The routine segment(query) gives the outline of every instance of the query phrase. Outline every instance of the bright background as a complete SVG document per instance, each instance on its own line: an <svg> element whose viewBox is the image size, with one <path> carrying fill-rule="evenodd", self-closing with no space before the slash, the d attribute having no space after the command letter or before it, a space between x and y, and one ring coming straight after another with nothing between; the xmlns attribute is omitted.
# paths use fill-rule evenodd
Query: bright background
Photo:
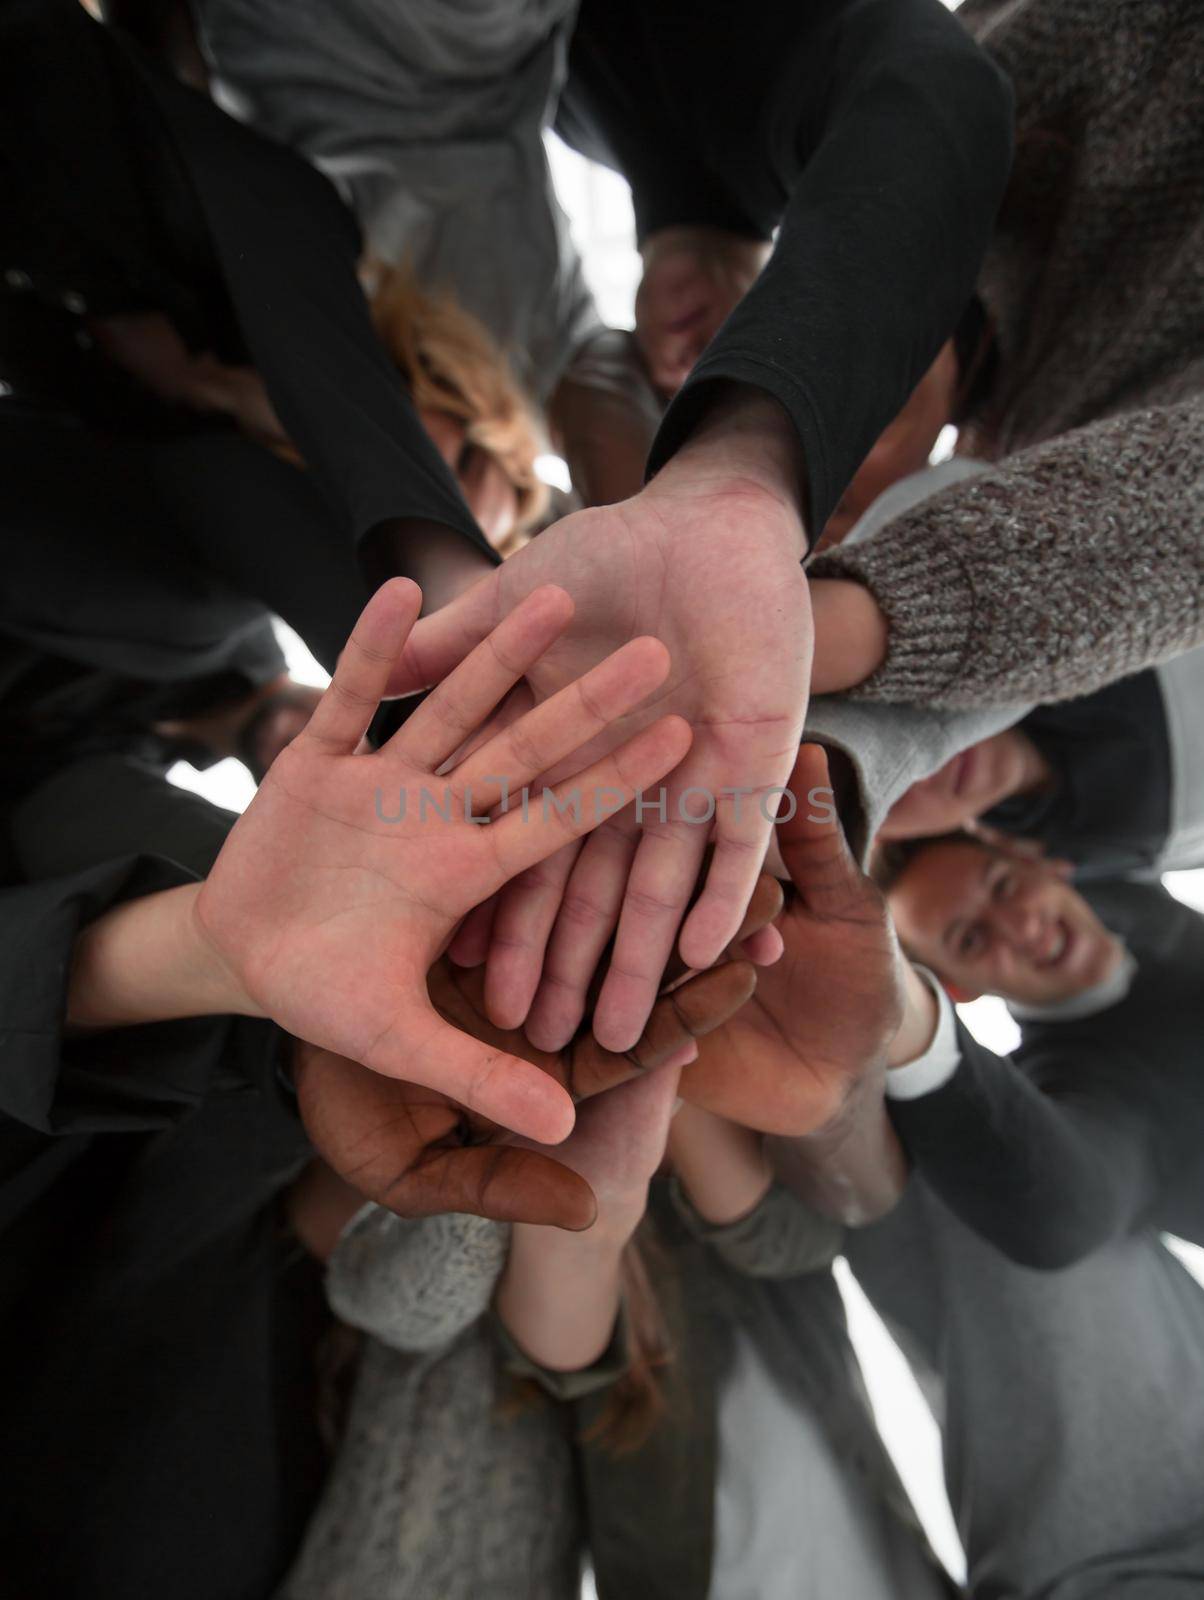
<svg viewBox="0 0 1204 1600"><path fill-rule="evenodd" d="M964 1576L964 1561L941 1478L939 1435L931 1415L902 1356L842 1261L836 1269L848 1310L851 1330L882 1432L936 1550L956 1578ZM549 154L559 197L570 218L601 313L612 326L630 326L639 269L629 189L620 176L590 163L549 135ZM201 773L183 764L172 770L171 779L234 811L242 811L253 793L253 784L242 764L229 759ZM958 1009L973 1032L988 1047L1004 1053L1014 1046L1018 1032L1001 1001L984 999ZM297 638L281 626L281 636L293 675L307 683L325 684L326 676ZM1167 887L1182 900L1204 911L1204 871L1167 874ZM1204 1251L1175 1244L1204 1283ZM549 477L554 481L562 465L549 463ZM950 441L941 439L940 454L949 453Z"/></svg>

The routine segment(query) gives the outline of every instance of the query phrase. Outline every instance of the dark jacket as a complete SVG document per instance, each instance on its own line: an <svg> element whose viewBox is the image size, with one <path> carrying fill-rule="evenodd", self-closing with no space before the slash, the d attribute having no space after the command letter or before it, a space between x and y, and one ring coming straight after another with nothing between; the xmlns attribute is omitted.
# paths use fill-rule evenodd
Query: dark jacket
<svg viewBox="0 0 1204 1600"><path fill-rule="evenodd" d="M996 1056L958 1025L961 1060L952 1078L928 1095L890 1103L891 1118L925 1183L957 1216L1012 1259L1033 1267L1060 1268L1141 1227L1161 1229L1204 1244L1204 1073L1201 1069L1201 1041L1204 1037L1204 917L1153 883L1117 880L1090 886L1089 899L1102 921L1125 940L1138 968L1125 998L1093 1016L1073 1021L1023 1022L1021 1045L1012 1058Z"/></svg>

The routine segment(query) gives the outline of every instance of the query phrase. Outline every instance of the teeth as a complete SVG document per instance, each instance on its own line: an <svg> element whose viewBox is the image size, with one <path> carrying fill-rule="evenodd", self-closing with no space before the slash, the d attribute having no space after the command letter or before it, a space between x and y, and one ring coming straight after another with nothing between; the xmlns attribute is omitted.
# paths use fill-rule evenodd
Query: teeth
<svg viewBox="0 0 1204 1600"><path fill-rule="evenodd" d="M1050 965L1056 964L1064 952L1068 941L1068 935L1063 925L1059 924L1056 931L1055 943L1052 952L1047 956L1045 964Z"/></svg>

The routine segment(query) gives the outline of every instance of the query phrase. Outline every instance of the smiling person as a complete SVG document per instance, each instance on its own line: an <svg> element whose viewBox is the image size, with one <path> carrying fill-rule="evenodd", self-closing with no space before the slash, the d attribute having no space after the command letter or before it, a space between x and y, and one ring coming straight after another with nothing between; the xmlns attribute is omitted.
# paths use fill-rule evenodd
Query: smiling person
<svg viewBox="0 0 1204 1600"><path fill-rule="evenodd" d="M733 1115L773 1116L781 1134L768 1145L779 1177L816 1209L849 1223L843 1249L875 1306L897 1334L941 1426L946 1484L967 1558L969 1594L984 1600L1004 1593L1039 1600L1095 1600L1188 1592L1201 1569L1204 1535L1194 1463L1204 1442L1204 1292L1158 1237L1161 1228L1198 1241L1204 1231L1199 1054L1204 920L1151 883L1100 884L1091 892L1140 958L1130 994L1109 1009L1082 1021L1023 1021L1023 1045L1009 1060L979 1048L927 977L902 959L880 894L845 848L838 825L801 811L779 830L796 895L781 921L786 954L766 972L753 1001L706 1041L681 1090ZM807 746L796 769L801 791L826 779Z"/></svg>
<svg viewBox="0 0 1204 1600"><path fill-rule="evenodd" d="M1089 1005L1093 991L1112 994L1126 967L1122 942L1102 924L1083 895L1067 881L1065 864L1021 857L965 834L921 842L915 849L880 858L876 877L886 891L899 938L913 957L939 973L956 1000L971 1000L984 993L998 994L1019 1006L1055 1006L1063 1001Z"/></svg>
<svg viewBox="0 0 1204 1600"><path fill-rule="evenodd" d="M1186 870L1204 863L1204 752L1195 719L1204 685L1204 650L1196 649L1083 697L1035 709L1017 724L963 750L895 800L877 834L885 842L931 837L966 828L1032 841L1050 854L1072 863L1078 877L1107 876L1120 872Z"/></svg>

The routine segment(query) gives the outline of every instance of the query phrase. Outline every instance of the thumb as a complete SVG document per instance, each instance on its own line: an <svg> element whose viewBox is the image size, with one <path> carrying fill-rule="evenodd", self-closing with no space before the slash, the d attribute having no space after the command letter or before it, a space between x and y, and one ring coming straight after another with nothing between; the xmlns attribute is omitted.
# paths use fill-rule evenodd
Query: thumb
<svg viewBox="0 0 1204 1600"><path fill-rule="evenodd" d="M440 1017L429 1001L419 1001L396 1018L393 1025L375 1040L363 1064L385 1076L423 1085L451 1099L470 1112L512 1132L546 1145L555 1145L570 1135L575 1119L573 1101L563 1086L538 1066L464 1033Z"/></svg>
<svg viewBox="0 0 1204 1600"><path fill-rule="evenodd" d="M794 803L793 815L777 825L779 848L793 886L808 909L821 916L841 917L863 898L867 880L850 852L838 817L825 750L819 745L803 744L800 749L788 786Z"/></svg>
<svg viewBox="0 0 1204 1600"><path fill-rule="evenodd" d="M400 655L391 668L385 692L387 697L394 698L417 693L442 680L485 638L497 623L500 598L498 568L480 579L450 603L418 621L411 630Z"/></svg>
<svg viewBox="0 0 1204 1600"><path fill-rule="evenodd" d="M597 1205L589 1185L577 1174L542 1152L487 1144L463 1144L468 1125L460 1107L416 1084L385 1077L328 1050L303 1045L295 1055L295 1081L301 1118L316 1150L339 1176L369 1199L405 1217L425 1216L445 1211L465 1212L503 1221L526 1221L579 1230L592 1224Z"/></svg>
<svg viewBox="0 0 1204 1600"><path fill-rule="evenodd" d="M381 1205L406 1218L452 1211L478 1215L502 1222L522 1222L561 1227L572 1232L589 1228L597 1216L597 1205L592 1189L582 1176L540 1151L490 1144L453 1149L435 1148L373 1198Z"/></svg>

